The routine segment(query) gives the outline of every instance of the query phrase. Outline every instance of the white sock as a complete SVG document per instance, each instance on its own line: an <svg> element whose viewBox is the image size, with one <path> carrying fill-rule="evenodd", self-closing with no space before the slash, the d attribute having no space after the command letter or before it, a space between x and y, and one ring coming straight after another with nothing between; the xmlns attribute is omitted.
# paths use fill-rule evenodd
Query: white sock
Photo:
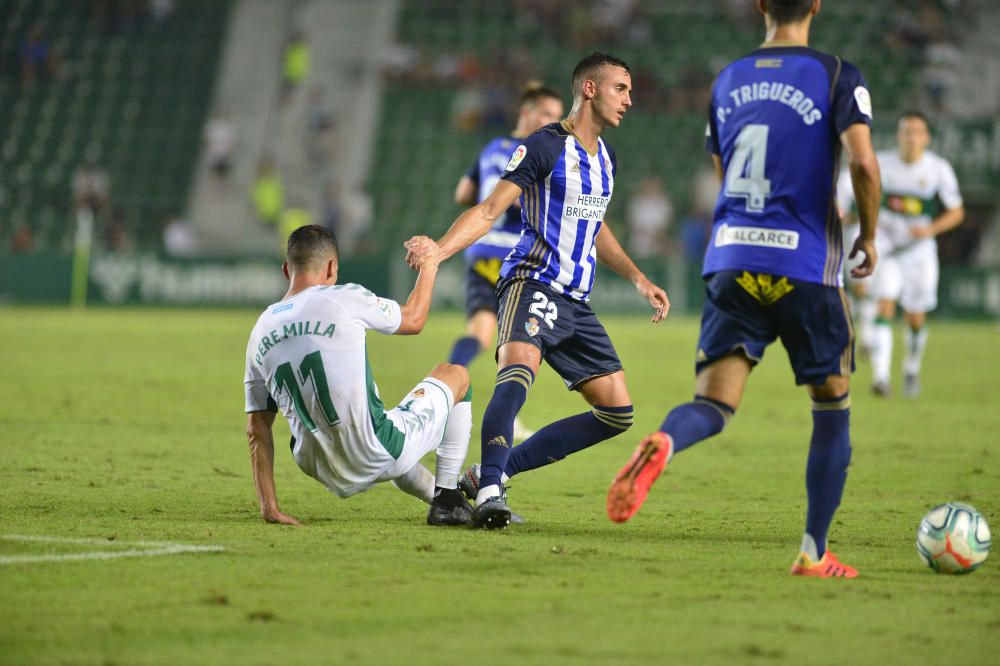
<svg viewBox="0 0 1000 666"><path fill-rule="evenodd" d="M918 375L921 369L923 353L925 349L928 336L928 331L926 326L924 326L916 332L907 326L904 333L905 351L903 366L904 373L908 375Z"/></svg>
<svg viewBox="0 0 1000 666"><path fill-rule="evenodd" d="M860 339L860 344L864 347L871 349L873 345L876 335L876 328L875 321L877 314L877 304L875 300L867 297L857 299L858 325L858 331Z"/></svg>
<svg viewBox="0 0 1000 666"><path fill-rule="evenodd" d="M808 533L804 533L804 534L800 550L808 556L813 563L819 562L818 550L817 545L813 537Z"/></svg>
<svg viewBox="0 0 1000 666"><path fill-rule="evenodd" d="M488 500L501 495L499 486L492 483L491 485L480 488L477 494L475 505L479 506Z"/></svg>
<svg viewBox="0 0 1000 666"><path fill-rule="evenodd" d="M418 498L430 505L433 499L435 481L434 477L428 469L421 464L418 463L404 474L392 480L393 485L404 492Z"/></svg>
<svg viewBox="0 0 1000 666"><path fill-rule="evenodd" d="M450 489L456 488L461 469L467 454L472 428L472 409L471 400L460 402L453 407L441 442L437 449L435 484L440 487Z"/></svg>
<svg viewBox="0 0 1000 666"><path fill-rule="evenodd" d="M874 326L875 332L871 358L874 382L888 384L890 380L890 375L893 341L892 325L888 323L879 322Z"/></svg>

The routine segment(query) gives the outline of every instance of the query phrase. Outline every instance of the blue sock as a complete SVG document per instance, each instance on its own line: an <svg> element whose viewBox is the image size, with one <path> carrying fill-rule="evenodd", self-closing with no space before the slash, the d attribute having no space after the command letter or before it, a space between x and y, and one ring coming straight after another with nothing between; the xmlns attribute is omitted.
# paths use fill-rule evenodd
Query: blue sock
<svg viewBox="0 0 1000 666"><path fill-rule="evenodd" d="M633 409L630 405L622 407L603 407L595 406L591 411L575 415L547 425L512 450L505 472L510 478L518 473L544 466L623 432L633 424Z"/></svg>
<svg viewBox="0 0 1000 666"><path fill-rule="evenodd" d="M513 441L513 421L526 399L528 390L534 379L534 374L526 365L515 364L506 367L498 372L493 395L484 413L481 428L482 445L481 456L480 487L500 484L500 477L508 462Z"/></svg>
<svg viewBox="0 0 1000 666"><path fill-rule="evenodd" d="M466 336L459 339L455 342L450 355L449 363L463 366L467 366L478 354L481 348L478 339L472 336Z"/></svg>
<svg viewBox="0 0 1000 666"><path fill-rule="evenodd" d="M676 407L670 412L661 426L660 431L668 433L673 441L673 454L683 450L698 442L711 437L721 432L735 413L734 409L724 403L704 396L696 395L693 402L683 404Z"/></svg>
<svg viewBox="0 0 1000 666"><path fill-rule="evenodd" d="M849 394L830 400L813 399L813 429L806 471L808 506L804 542L805 547L811 537L815 545L817 558L822 558L826 550L827 533L833 517L840 503L851 455L849 426L850 404Z"/></svg>

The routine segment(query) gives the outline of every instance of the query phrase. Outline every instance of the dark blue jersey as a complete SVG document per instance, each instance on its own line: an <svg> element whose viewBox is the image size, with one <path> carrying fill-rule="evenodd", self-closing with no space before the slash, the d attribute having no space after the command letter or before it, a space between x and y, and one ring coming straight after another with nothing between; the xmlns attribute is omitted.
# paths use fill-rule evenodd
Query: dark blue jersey
<svg viewBox="0 0 1000 666"><path fill-rule="evenodd" d="M482 202L491 194L502 175L517 145L523 140L510 136L496 137L486 145L466 174L478 186L478 202ZM465 250L465 257L470 260L496 258L501 259L507 256L519 240L522 224L520 207L511 205L502 218L498 219L487 234Z"/></svg>
<svg viewBox="0 0 1000 666"><path fill-rule="evenodd" d="M864 78L856 67L833 56L805 47L768 47L759 49L724 68L713 85L706 136L706 149L721 157L725 177L715 211L713 232L704 263L705 276L724 270L746 270L783 275L813 283L841 286L842 234L835 199L835 188L840 150L840 134L854 123L871 124L871 102Z"/></svg>

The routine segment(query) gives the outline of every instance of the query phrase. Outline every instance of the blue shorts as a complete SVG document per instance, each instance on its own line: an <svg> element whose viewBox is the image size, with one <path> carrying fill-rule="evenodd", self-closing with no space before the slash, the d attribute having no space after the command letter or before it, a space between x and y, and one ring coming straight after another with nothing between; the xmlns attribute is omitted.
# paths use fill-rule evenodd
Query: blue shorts
<svg viewBox="0 0 1000 666"><path fill-rule="evenodd" d="M498 288L500 296L498 322L498 349L508 342L527 342L541 349L543 359L558 373L570 390L574 390L590 379L614 373L622 369L621 362L605 330L587 303L579 302L556 292L541 282L523 279L502 280Z"/></svg>
<svg viewBox="0 0 1000 666"><path fill-rule="evenodd" d="M849 376L854 369L854 330L850 312L843 289L778 276L740 271L722 271L706 277L706 300L703 311L695 372L738 350L755 363L761 360L767 346L779 337L786 350L798 385L808 384L819 385L824 383L829 375Z"/></svg>
<svg viewBox="0 0 1000 666"><path fill-rule="evenodd" d="M496 258L479 258L467 263L466 288L466 305L465 309L466 317L470 318L480 310L486 310L496 314L498 310L496 287L503 260Z"/></svg>

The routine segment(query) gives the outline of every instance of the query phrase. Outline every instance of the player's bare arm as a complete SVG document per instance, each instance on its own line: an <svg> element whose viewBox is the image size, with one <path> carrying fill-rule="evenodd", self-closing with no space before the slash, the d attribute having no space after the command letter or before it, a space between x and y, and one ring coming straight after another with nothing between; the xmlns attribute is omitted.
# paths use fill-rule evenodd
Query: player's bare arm
<svg viewBox="0 0 1000 666"><path fill-rule="evenodd" d="M405 303L401 305L401 323L395 334L400 335L414 335L421 332L426 322L433 295L433 288L440 260L440 251L436 243L428 237L415 237L403 244L413 256L419 272L414 287Z"/></svg>
<svg viewBox="0 0 1000 666"><path fill-rule="evenodd" d="M439 260L443 261L466 248L487 233L491 227L519 197L522 191L519 186L505 180L500 180L494 190L485 200L463 212L455 221L438 243L441 252ZM414 267L412 253L408 253L407 260Z"/></svg>
<svg viewBox="0 0 1000 666"><path fill-rule="evenodd" d="M863 278L873 273L877 259L875 247L875 235L881 192L881 181L879 168L871 140L871 131L867 125L858 123L851 126L841 134L841 142L844 148L853 185L857 211L861 230L848 257L853 258L860 252L865 255L865 260L850 271L854 278Z"/></svg>
<svg viewBox="0 0 1000 666"><path fill-rule="evenodd" d="M602 263L624 278L633 283L641 295L646 298L655 311L651 321L657 323L665 318L669 310L670 305L669 300L665 291L651 282L634 263L621 246L607 222L603 222L600 230L595 240L598 258Z"/></svg>
<svg viewBox="0 0 1000 666"><path fill-rule="evenodd" d="M912 227L911 233L915 239L918 239L936 236L951 230L960 225L964 220L965 215L964 206L958 206L953 208L947 209L939 216L932 221L929 225Z"/></svg>
<svg viewBox="0 0 1000 666"><path fill-rule="evenodd" d="M272 427L277 413L268 411L258 411L248 413L247 434L255 488L259 502L261 515L265 522L289 525L300 525L301 523L293 517L281 512L277 502L273 471L274 451Z"/></svg>

